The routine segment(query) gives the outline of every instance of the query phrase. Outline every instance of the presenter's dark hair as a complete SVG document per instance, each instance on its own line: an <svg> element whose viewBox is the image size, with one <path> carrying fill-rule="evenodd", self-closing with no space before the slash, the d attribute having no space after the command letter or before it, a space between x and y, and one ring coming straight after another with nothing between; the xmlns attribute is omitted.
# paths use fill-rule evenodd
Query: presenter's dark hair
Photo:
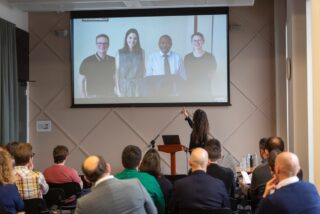
<svg viewBox="0 0 320 214"><path fill-rule="evenodd" d="M69 151L67 147L63 145L59 145L54 148L53 153L54 163L62 163L66 158L69 154Z"/></svg>
<svg viewBox="0 0 320 214"><path fill-rule="evenodd" d="M147 151L143 158L141 163L139 167L139 170L143 172L146 172L156 177L159 177L161 174L161 167L160 163L161 161L159 153L154 149L151 149Z"/></svg>
<svg viewBox="0 0 320 214"><path fill-rule="evenodd" d="M122 49L124 52L128 52L130 51L129 47L127 43L127 37L130 35L128 34L134 33L137 37L137 43L133 48L133 52L135 52L140 53L142 50L140 43L139 34L137 30L133 28L130 29L126 32L124 41L124 45Z"/></svg>
<svg viewBox="0 0 320 214"><path fill-rule="evenodd" d="M96 42L97 40L97 39L103 37L107 39L109 43L109 40L110 42L108 35L104 34L100 34L96 36Z"/></svg>
<svg viewBox="0 0 320 214"><path fill-rule="evenodd" d="M261 138L259 142L259 148L260 150L264 150L266 148L266 144L268 140L268 138Z"/></svg>
<svg viewBox="0 0 320 214"><path fill-rule="evenodd" d="M207 115L203 110L199 109L197 109L194 114L193 117L193 129L191 135L191 140L197 144L199 144L206 143L208 140L209 124L208 120Z"/></svg>
<svg viewBox="0 0 320 214"><path fill-rule="evenodd" d="M130 145L126 146L122 153L122 163L124 167L124 168L129 169L134 169L139 166L139 164L141 160L142 154L140 148L134 145Z"/></svg>
<svg viewBox="0 0 320 214"><path fill-rule="evenodd" d="M204 39L205 41L203 34L199 32L195 32L197 33L192 34L191 38L191 42L193 38L195 36L200 36L204 42Z"/></svg>
<svg viewBox="0 0 320 214"><path fill-rule="evenodd" d="M221 158L221 145L220 141L214 138L212 139L210 139L206 144L204 148L208 153L208 156L211 161L215 161Z"/></svg>
<svg viewBox="0 0 320 214"><path fill-rule="evenodd" d="M106 173L108 172L106 170L107 166L105 160L99 155L97 155L97 157L99 160L97 166L94 170L89 170L84 167L84 161L82 165L82 170L87 179L91 182L94 183Z"/></svg>
<svg viewBox="0 0 320 214"><path fill-rule="evenodd" d="M284 142L282 138L280 137L272 137L268 138L268 139L266 143L266 149L267 149L270 154L272 152L270 151L277 149L283 152L284 150Z"/></svg>

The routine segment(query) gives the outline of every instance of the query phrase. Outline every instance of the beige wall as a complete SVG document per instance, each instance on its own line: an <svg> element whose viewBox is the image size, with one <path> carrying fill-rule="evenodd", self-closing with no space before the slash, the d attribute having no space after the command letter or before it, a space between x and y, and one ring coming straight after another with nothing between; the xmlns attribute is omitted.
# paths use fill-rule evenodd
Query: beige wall
<svg viewBox="0 0 320 214"><path fill-rule="evenodd" d="M69 38L55 37L54 30L69 29L69 13L30 13L29 18L30 40L30 79L37 82L30 83L29 92L30 111L29 109L30 140L36 153L35 164L37 169L42 170L52 163L52 148L58 144L66 144L72 152L67 163L79 170L83 159L89 154L102 154L112 165L114 172L121 170L121 151L128 144L138 145L143 151L147 151L150 140L158 134L159 130L163 130L162 134L179 134L183 144L188 145L190 129L180 114L181 107L129 108L96 108L71 109L71 80ZM256 0L254 7L230 8L230 90L232 107L201 107L207 112L211 127L211 133L221 141L223 145L236 159L240 159L244 154L258 152L257 144L261 137L275 135L274 48L273 17L273 1L265 0ZM52 120L52 132L36 132L36 120ZM181 152L177 154L177 165L178 173L186 173L186 161L185 154ZM168 163L170 157L166 154L162 154L165 163L163 167L165 174L169 172ZM197 107L189 107L189 111L194 111ZM156 144L162 144L160 137Z"/></svg>

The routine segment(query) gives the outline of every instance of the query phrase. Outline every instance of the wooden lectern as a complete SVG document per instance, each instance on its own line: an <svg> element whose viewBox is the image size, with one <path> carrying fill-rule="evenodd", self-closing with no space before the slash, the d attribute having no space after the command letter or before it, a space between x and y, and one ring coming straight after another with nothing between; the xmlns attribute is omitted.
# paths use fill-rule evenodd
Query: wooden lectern
<svg viewBox="0 0 320 214"><path fill-rule="evenodd" d="M170 153L171 163L171 175L176 175L176 158L175 153L179 151L185 151L186 147L182 145L178 144L174 144L176 145L158 145L158 150L166 153Z"/></svg>

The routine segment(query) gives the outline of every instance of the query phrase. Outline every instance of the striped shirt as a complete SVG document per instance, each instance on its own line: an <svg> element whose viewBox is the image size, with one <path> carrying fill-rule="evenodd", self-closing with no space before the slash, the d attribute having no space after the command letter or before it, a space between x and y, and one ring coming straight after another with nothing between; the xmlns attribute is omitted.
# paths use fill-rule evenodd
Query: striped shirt
<svg viewBox="0 0 320 214"><path fill-rule="evenodd" d="M21 196L22 200L37 198L42 198L42 195L47 193L49 189L49 187L42 173L40 172L35 172L29 169L25 166L15 166L14 170L16 185Z"/></svg>

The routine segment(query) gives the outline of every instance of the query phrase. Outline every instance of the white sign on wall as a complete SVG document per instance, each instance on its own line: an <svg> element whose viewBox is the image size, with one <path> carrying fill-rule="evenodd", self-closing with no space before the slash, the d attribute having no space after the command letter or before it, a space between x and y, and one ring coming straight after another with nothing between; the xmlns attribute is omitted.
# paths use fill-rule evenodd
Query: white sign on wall
<svg viewBox="0 0 320 214"><path fill-rule="evenodd" d="M51 121L49 120L44 120L40 121L37 121L36 124L36 128L37 132L51 132Z"/></svg>

